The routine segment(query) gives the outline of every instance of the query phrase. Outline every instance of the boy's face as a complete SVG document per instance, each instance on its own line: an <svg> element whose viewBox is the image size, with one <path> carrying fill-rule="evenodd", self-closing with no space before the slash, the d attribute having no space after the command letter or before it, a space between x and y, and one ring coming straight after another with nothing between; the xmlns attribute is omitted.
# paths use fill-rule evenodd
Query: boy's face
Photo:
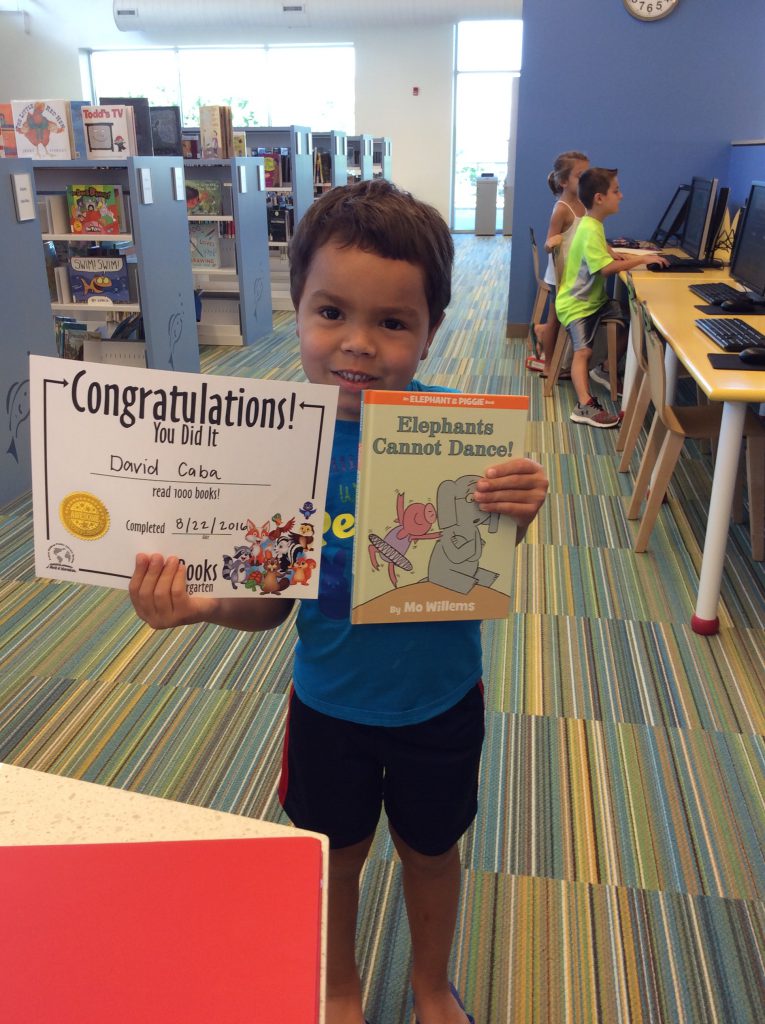
<svg viewBox="0 0 765 1024"><path fill-rule="evenodd" d="M310 382L339 385L338 419L359 420L362 392L367 389L405 390L413 378L419 362L425 359L439 324L431 329L422 269L410 262L384 258L355 247L341 247L331 240L317 251L311 264L297 311L297 333L300 339L302 365Z"/></svg>
<svg viewBox="0 0 765 1024"><path fill-rule="evenodd" d="M623 195L617 178L615 176L607 192L598 194L601 198L600 209L603 216L609 216L618 213Z"/></svg>

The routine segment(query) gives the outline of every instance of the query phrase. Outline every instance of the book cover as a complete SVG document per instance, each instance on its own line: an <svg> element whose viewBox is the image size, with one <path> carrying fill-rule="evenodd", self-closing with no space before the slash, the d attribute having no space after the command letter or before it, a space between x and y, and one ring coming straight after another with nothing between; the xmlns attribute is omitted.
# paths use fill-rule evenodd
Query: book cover
<svg viewBox="0 0 765 1024"><path fill-rule="evenodd" d="M70 101L70 106L72 129L73 155L74 159L87 159L87 149L82 112L82 107L91 105L85 100Z"/></svg>
<svg viewBox="0 0 765 1024"><path fill-rule="evenodd" d="M100 97L99 101L101 105L129 106L133 113L133 121L135 130L136 148L135 152L139 155L154 156L152 136L150 108L148 99L144 97Z"/></svg>
<svg viewBox="0 0 765 1024"><path fill-rule="evenodd" d="M100 105L85 105L81 108L87 155L87 159L124 159L136 153L133 141L135 134L132 109L123 104Z"/></svg>
<svg viewBox="0 0 765 1024"><path fill-rule="evenodd" d="M196 180L187 178L185 183L187 211L189 215L198 216L222 216L222 182L213 180Z"/></svg>
<svg viewBox="0 0 765 1024"><path fill-rule="evenodd" d="M8 1024L82 1024L166 1022L233 1024L237 1022L288 1022L318 1024L321 986L322 850L319 838L297 834L293 836L0 847L0 882L4 927L0 945L4 979L0 991L0 1018Z"/></svg>
<svg viewBox="0 0 765 1024"><path fill-rule="evenodd" d="M221 107L214 105L199 105L201 155L203 159L210 159L221 158L225 156L225 130Z"/></svg>
<svg viewBox="0 0 765 1024"><path fill-rule="evenodd" d="M0 103L0 143L5 157L9 158L17 156L17 150L14 126L12 107L10 102Z"/></svg>
<svg viewBox="0 0 765 1024"><path fill-rule="evenodd" d="M127 261L124 256L71 256L68 263L72 301L93 304L126 303L130 301Z"/></svg>
<svg viewBox="0 0 765 1024"><path fill-rule="evenodd" d="M151 126L154 155L160 156L175 155L183 155L181 116L179 107L175 105L150 107Z"/></svg>
<svg viewBox="0 0 765 1024"><path fill-rule="evenodd" d="M11 105L16 142L17 155L34 159L67 160L72 158L71 126L71 117L68 100L38 100L12 101Z"/></svg>
<svg viewBox="0 0 765 1024"><path fill-rule="evenodd" d="M263 154L264 160L264 168L266 188L276 188L281 187L282 182L281 175L281 161L279 155L265 150Z"/></svg>
<svg viewBox="0 0 765 1024"><path fill-rule="evenodd" d="M189 227L189 232L192 268L219 268L221 264L221 242L218 224L214 222L190 222Z"/></svg>
<svg viewBox="0 0 765 1024"><path fill-rule="evenodd" d="M473 497L476 482L489 466L523 454L529 398L522 396L462 394L431 392L365 391L363 400L357 489L351 618L353 624L410 621L505 618L509 613L516 537L515 520L480 510Z"/></svg>
<svg viewBox="0 0 765 1024"><path fill-rule="evenodd" d="M243 157L247 156L247 147L246 132L242 131L233 132L233 156Z"/></svg>
<svg viewBox="0 0 765 1024"><path fill-rule="evenodd" d="M72 233L81 234L120 234L119 208L119 186L100 184L69 184L67 188L67 200L69 224Z"/></svg>

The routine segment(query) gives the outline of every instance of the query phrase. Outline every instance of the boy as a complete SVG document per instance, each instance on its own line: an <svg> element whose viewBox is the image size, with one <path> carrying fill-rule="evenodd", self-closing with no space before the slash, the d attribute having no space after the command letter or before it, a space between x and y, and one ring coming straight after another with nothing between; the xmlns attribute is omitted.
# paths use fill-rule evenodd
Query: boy
<svg viewBox="0 0 765 1024"><path fill-rule="evenodd" d="M338 415L331 464L319 600L302 602L297 621L298 637L279 792L285 810L297 826L325 833L331 838L326 1024L363 1024L361 985L354 956L359 877L384 805L403 870L403 883L413 947L412 981L419 1024L464 1024L468 1018L448 980L448 961L456 922L460 877L457 841L475 817L483 719L479 622L438 622L351 626L349 620L353 511L361 397L364 389L433 390L412 379L419 362L426 358L451 296L452 239L439 213L382 179L333 189L313 204L295 232L291 249L291 285L303 366L309 381L339 386ZM201 620L253 631L274 627L287 617L292 601L190 598L178 559L139 555L129 591L138 615L157 629ZM480 508L515 516L521 537L545 500L548 479L539 464L523 458L489 467L477 486Z"/></svg>
<svg viewBox="0 0 765 1024"><path fill-rule="evenodd" d="M606 278L647 264L646 254L629 257L616 253L607 246L603 224L605 218L618 212L622 194L617 178L617 170L596 167L584 171L579 180L578 195L587 212L578 226L567 255L563 277L556 299L556 310L560 322L566 326L574 349L571 376L578 400L570 417L572 421L600 428L610 428L619 424L619 417L604 410L590 392L588 376L605 387L610 387L609 376L604 362L589 370L594 338L601 321L618 320L618 350L620 358L626 347L626 316L618 301L609 299L606 290ZM662 257L652 256L651 262L667 264Z"/></svg>

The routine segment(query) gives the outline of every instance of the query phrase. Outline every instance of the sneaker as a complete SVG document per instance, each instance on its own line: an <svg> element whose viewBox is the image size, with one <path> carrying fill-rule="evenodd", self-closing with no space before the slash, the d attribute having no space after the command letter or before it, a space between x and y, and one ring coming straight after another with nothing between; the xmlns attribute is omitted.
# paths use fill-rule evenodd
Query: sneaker
<svg viewBox="0 0 765 1024"><path fill-rule="evenodd" d="M611 383L608 371L604 369L603 363L599 363L589 371L589 375L592 380L610 392ZM619 378L617 381L617 397L621 397L622 393L622 382Z"/></svg>
<svg viewBox="0 0 765 1024"><path fill-rule="evenodd" d="M596 399L591 397L587 404L577 403L570 416L571 420L578 423L583 423L593 427L602 428L611 428L620 424L619 416L605 411Z"/></svg>

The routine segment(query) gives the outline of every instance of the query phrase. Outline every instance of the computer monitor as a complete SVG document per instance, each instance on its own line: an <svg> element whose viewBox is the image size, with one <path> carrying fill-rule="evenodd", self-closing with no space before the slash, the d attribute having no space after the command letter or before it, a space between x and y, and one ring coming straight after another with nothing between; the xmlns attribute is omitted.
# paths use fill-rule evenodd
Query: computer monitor
<svg viewBox="0 0 765 1024"><path fill-rule="evenodd" d="M693 259L704 260L706 256L706 247L710 223L714 207L717 189L717 179L705 179L695 176L692 180L687 213L680 247L685 254Z"/></svg>
<svg viewBox="0 0 765 1024"><path fill-rule="evenodd" d="M765 302L765 182L752 182L746 205L740 215L730 270L731 277L746 289L749 297L757 302Z"/></svg>
<svg viewBox="0 0 765 1024"><path fill-rule="evenodd" d="M650 242L658 248L665 247L673 236L681 237L684 225L690 188L686 183L678 187L663 214L658 224L650 238Z"/></svg>

